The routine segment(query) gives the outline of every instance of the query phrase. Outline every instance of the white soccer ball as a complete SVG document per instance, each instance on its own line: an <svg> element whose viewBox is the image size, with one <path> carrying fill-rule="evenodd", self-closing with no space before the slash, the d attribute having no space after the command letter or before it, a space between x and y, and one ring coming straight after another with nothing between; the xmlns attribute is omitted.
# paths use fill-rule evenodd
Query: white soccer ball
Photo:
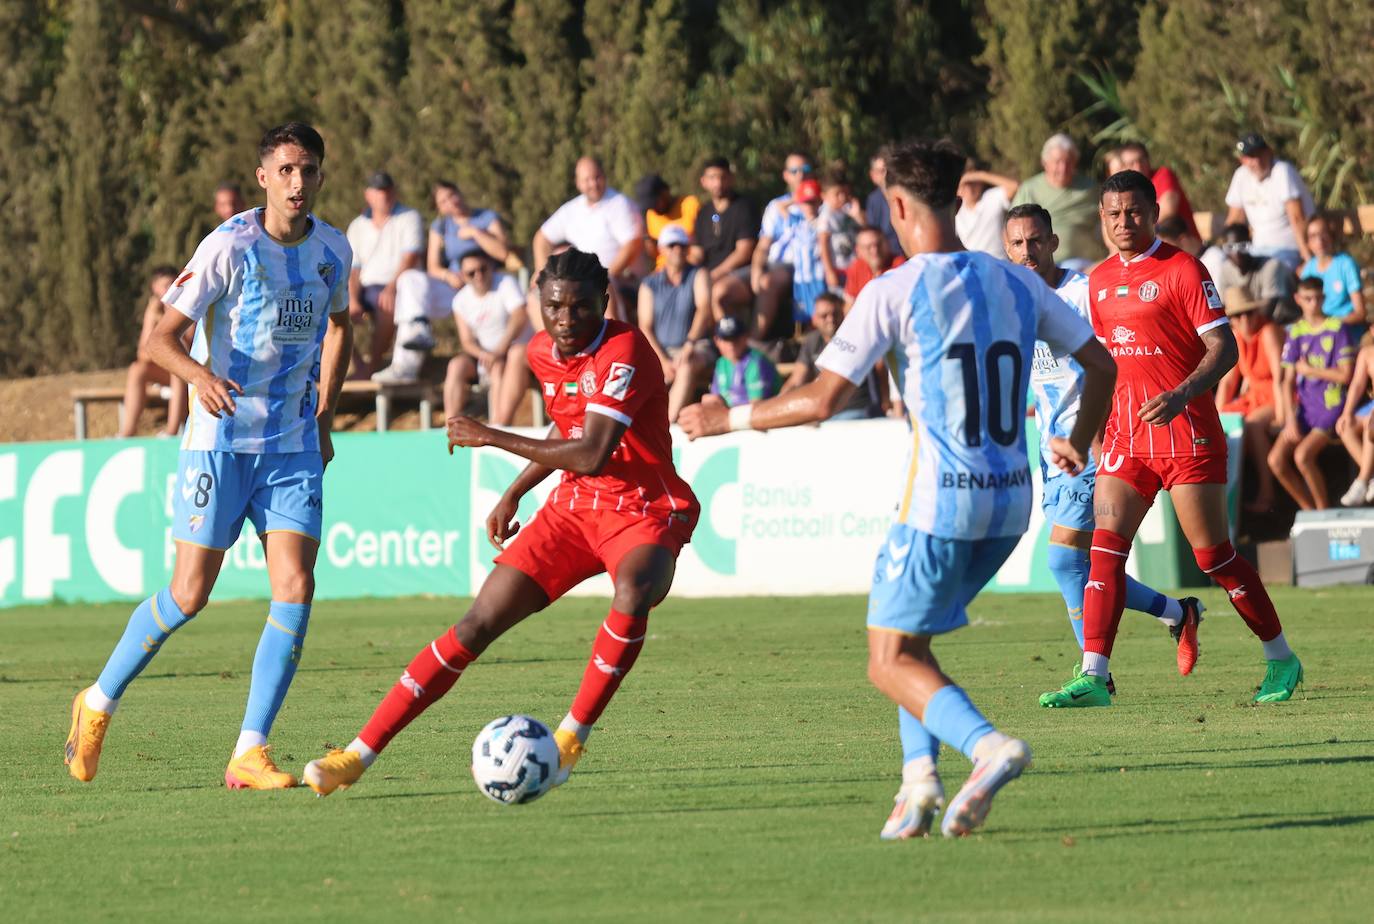
<svg viewBox="0 0 1374 924"><path fill-rule="evenodd" d="M552 788L559 766L559 751L552 733L541 721L525 715L508 715L492 721L479 732L473 744L472 774L479 790L493 801L508 805L526 803L538 798Z"/></svg>

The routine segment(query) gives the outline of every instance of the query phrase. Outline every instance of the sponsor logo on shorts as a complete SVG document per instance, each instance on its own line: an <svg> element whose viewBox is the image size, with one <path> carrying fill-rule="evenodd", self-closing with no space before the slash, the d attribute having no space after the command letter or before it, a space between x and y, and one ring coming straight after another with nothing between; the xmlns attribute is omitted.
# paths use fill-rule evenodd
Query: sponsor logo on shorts
<svg viewBox="0 0 1374 924"><path fill-rule="evenodd" d="M1152 280L1141 284L1137 290L1137 295L1141 302L1153 302L1158 296L1160 291L1158 285Z"/></svg>
<svg viewBox="0 0 1374 924"><path fill-rule="evenodd" d="M198 514L191 514L188 519L188 528L191 533L197 533L204 523L204 515Z"/></svg>
<svg viewBox="0 0 1374 924"><path fill-rule="evenodd" d="M635 367L626 363L612 362L605 384L602 389L602 394L615 400L624 400L628 392L629 386L635 372Z"/></svg>
<svg viewBox="0 0 1374 924"><path fill-rule="evenodd" d="M579 378L579 386L582 393L585 397L590 397L594 395L596 391L596 378L593 370L585 370Z"/></svg>

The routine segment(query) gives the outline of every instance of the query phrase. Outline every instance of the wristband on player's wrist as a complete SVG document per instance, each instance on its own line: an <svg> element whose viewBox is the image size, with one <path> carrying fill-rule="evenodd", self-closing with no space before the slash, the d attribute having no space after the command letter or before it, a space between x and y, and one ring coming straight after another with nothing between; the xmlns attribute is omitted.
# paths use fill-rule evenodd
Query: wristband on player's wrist
<svg viewBox="0 0 1374 924"><path fill-rule="evenodd" d="M744 404L729 409L729 430L734 431L752 429L752 417L753 409L752 404Z"/></svg>

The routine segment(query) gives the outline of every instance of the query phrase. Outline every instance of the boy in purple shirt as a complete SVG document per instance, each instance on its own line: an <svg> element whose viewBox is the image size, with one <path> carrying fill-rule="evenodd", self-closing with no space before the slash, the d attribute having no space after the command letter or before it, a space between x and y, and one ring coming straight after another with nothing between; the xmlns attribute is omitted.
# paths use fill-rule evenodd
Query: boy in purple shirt
<svg viewBox="0 0 1374 924"><path fill-rule="evenodd" d="M730 408L771 397L778 393L780 385L779 375L773 363L763 354L749 346L745 327L736 317L728 315L717 324L714 334L715 343L721 355L717 360L713 375L709 394L703 398L703 404L723 404Z"/></svg>
<svg viewBox="0 0 1374 924"><path fill-rule="evenodd" d="M1282 353L1282 377L1277 393L1277 420L1283 429L1269 456L1270 468L1303 510L1327 509L1330 505L1328 491L1318 463L1321 452L1334 438L1336 423L1341 414L1352 375L1355 350L1348 328L1337 319L1323 315L1323 284L1321 278L1311 277L1299 281L1295 298L1304 316L1288 328L1288 340Z"/></svg>

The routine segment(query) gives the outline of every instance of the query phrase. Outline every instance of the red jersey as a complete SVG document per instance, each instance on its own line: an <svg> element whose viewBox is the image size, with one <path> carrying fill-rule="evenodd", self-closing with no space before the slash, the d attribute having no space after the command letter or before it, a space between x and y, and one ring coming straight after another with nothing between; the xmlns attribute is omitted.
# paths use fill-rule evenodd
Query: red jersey
<svg viewBox="0 0 1374 924"><path fill-rule="evenodd" d="M1162 199L1165 193L1172 191L1179 192L1179 201L1177 215L1185 224L1188 231L1195 236L1199 236L1190 202L1176 174L1169 167L1160 167L1155 169L1151 179L1156 192L1157 199Z"/></svg>
<svg viewBox="0 0 1374 924"><path fill-rule="evenodd" d="M1149 400L1180 385L1194 371L1206 353L1200 334L1227 323L1220 297L1205 268L1197 259L1157 239L1148 250L1128 262L1112 255L1089 273L1093 329L1117 362L1118 375L1112 408L1106 426L1103 448L1137 458L1166 458L1226 454L1226 443L1212 394L1199 394L1165 427L1154 426L1141 421L1136 412Z"/></svg>
<svg viewBox="0 0 1374 924"><path fill-rule="evenodd" d="M574 510L621 511L669 519L674 513L695 516L699 502L673 468L667 409L668 395L657 356L641 331L623 322L607 319L600 334L585 350L571 357L563 358L547 332L536 333L528 346L528 365L541 388L547 413L565 439L580 439L587 413L606 415L628 427L601 473L593 477L566 472L548 502Z"/></svg>

